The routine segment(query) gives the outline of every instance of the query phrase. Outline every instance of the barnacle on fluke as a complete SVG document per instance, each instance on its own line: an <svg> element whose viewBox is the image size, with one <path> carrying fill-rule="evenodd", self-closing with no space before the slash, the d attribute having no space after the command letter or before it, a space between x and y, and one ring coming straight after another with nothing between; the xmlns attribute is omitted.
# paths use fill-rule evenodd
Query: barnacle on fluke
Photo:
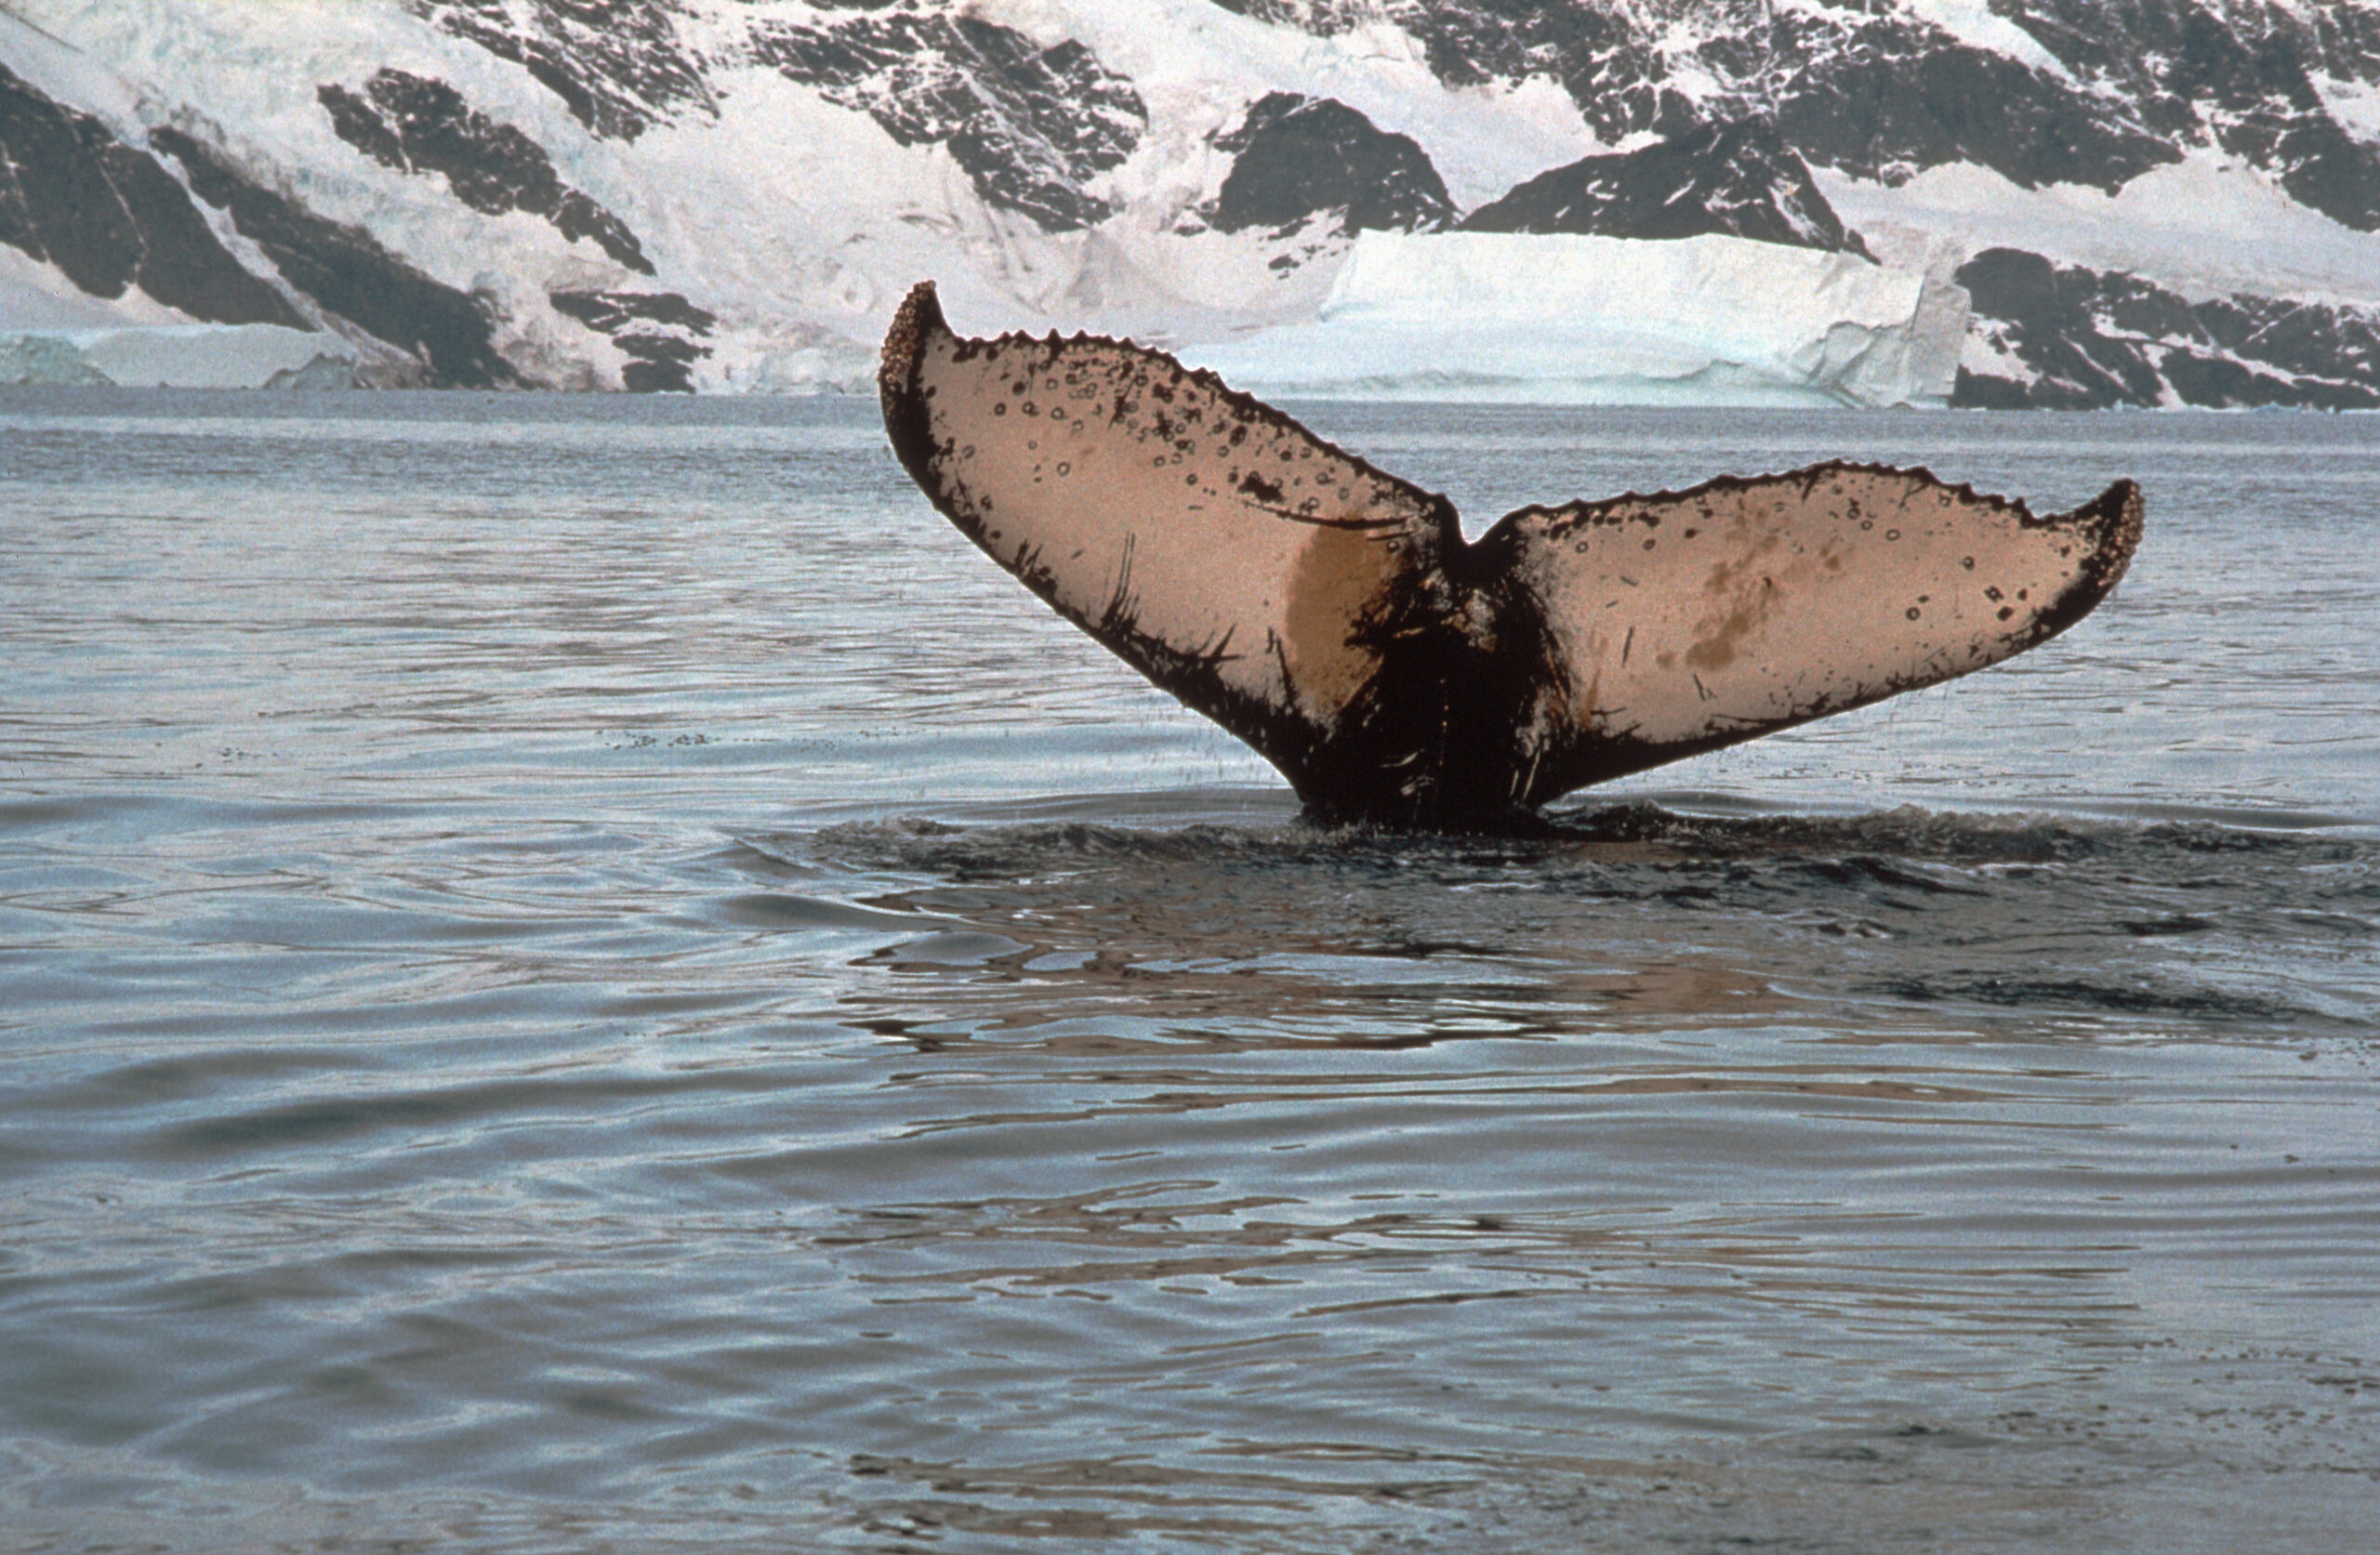
<svg viewBox="0 0 2380 1555"><path fill-rule="evenodd" d="M884 344L879 388L892 448L937 508L1026 586L1159 686L1250 744L1284 773L1310 810L1328 818L1448 829L1501 829L1560 794L1955 678L2054 637L2088 613L2121 578L2141 533L2142 496L2127 480L2071 513L2049 516L1916 471L1836 462L1751 480L1724 476L1686 491L1521 508L1466 544L1451 505L1330 444L1284 415L1157 352L1091 336L964 339L949 331L929 282L900 307Z"/></svg>

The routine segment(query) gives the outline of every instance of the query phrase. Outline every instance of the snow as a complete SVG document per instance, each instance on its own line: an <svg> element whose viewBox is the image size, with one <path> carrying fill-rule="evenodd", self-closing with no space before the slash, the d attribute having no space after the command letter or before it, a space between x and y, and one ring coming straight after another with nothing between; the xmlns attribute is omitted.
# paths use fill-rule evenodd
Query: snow
<svg viewBox="0 0 2380 1555"><path fill-rule="evenodd" d="M2380 86L2366 82L2339 78L2313 72L2308 77L2328 113L2350 137L2368 144L2380 142Z"/></svg>
<svg viewBox="0 0 2380 1555"><path fill-rule="evenodd" d="M104 385L189 388L346 387L355 378L357 348L333 333L299 331L267 324L224 325L201 323L131 288L113 300L84 294L56 265L33 259L16 247L0 243L0 385Z"/></svg>
<svg viewBox="0 0 2380 1555"><path fill-rule="evenodd" d="M653 208L624 213L675 288L721 315L711 359L694 369L699 389L847 387L860 381L893 305L919 278L936 278L952 320L971 333L1078 327L1170 345L1314 317L1347 242L1319 230L1289 238L1196 230L1195 210L1216 196L1232 162L1210 141L1273 90L1339 97L1388 131L1413 136L1439 168L1459 205L1492 199L1520 179L1602 149L1553 82L1454 90L1436 81L1411 37L1384 21L1326 39L1238 17L1201 0L1148 0L1129 8L1080 0L980 0L972 14L1050 44L1072 36L1131 82L1150 112L1150 132L1127 161L1092 187L1121 208L1095 231L1050 234L1018 215L987 206L945 150L900 145L873 122L765 69L713 61L720 115L655 125L636 145ZM716 19L721 37L755 12L741 7ZM807 321L825 336L787 337L787 316Z"/></svg>
<svg viewBox="0 0 2380 1555"><path fill-rule="evenodd" d="M2215 152L2201 151L2135 178L2112 195L2084 185L2053 185L2030 191L1972 163L1931 168L1897 189L1814 167L1820 189L1847 224L1865 232L1872 226L1904 228L1929 234L1964 257L1998 245L2029 250L2068 264L2130 271L2195 301L2241 293L2380 307L2380 242L2297 204L2263 175Z"/></svg>
<svg viewBox="0 0 2380 1555"><path fill-rule="evenodd" d="M1084 43L1106 68L1129 76L1151 111L1152 128L1171 143L1147 146L1114 176L1117 192L1136 200L1171 169L1207 153L1205 139L1236 121L1250 104L1275 90L1335 99L1363 113L1383 131L1410 136L1429 156L1460 210L1487 203L1536 174L1609 149L1595 138L1561 86L1547 79L1453 89L1435 78L1420 43L1387 20L1376 20L1327 38L1236 15L1206 0L978 0L974 14L1049 41L1069 35ZM1230 159L1215 154L1202 199L1215 194Z"/></svg>
<svg viewBox="0 0 2380 1555"><path fill-rule="evenodd" d="M1995 13L1988 0L1898 0L1901 11L1978 50L2001 54L2053 78L2070 83L2074 80L2065 65L2017 22Z"/></svg>
<svg viewBox="0 0 2380 1555"><path fill-rule="evenodd" d="M34 259L11 244L0 244L0 333L86 329L154 324L189 323L194 320L132 289L114 300L86 295L53 263Z"/></svg>
<svg viewBox="0 0 2380 1555"><path fill-rule="evenodd" d="M719 317L693 378L703 391L865 390L890 310L916 280L935 278L955 325L969 333L1081 328L1161 344L1267 392L1752 403L1936 403L1950 390L1965 307L1948 275L1971 254L2002 244L2100 270L2129 270L2193 298L2245 291L2380 307L2380 244L2299 205L2266 178L2211 151L2143 176L2115 194L2067 185L2029 191L1977 165L1938 166L1897 188L1815 168L1821 190L1886 263L1714 237L1663 244L1493 234L1339 236L1326 220L1289 234L1208 231L1197 218L1233 165L1210 141L1269 91L1333 97L1422 147L1464 210L1550 168L1606 151L1553 79L1450 88L1387 9L1329 37L1256 20L1203 0L969 0L969 13L1051 45L1071 37L1131 82L1150 112L1149 134L1091 190L1118 210L1095 231L1052 233L986 202L945 148L900 145L872 119L747 59L755 26L820 19L804 0L684 0L672 23L701 59L719 112L664 118L631 143L597 138L525 71L429 23L403 0L0 0L0 62L140 145L152 125L177 125L323 217L365 228L412 267L485 300L502 326L496 346L534 380L567 387L616 387L621 353L548 302L553 290L674 292ZM546 149L560 178L625 221L660 273L641 277L531 215L482 216L452 198L443 180L384 167L337 138L314 93L326 81L355 87L382 67L436 78ZM298 349L176 331L195 323L134 292L112 302L84 297L55 270L0 244L0 335L31 372L156 372L245 381ZM1892 0L1899 14L2038 70L2067 76L2038 41L1984 0ZM1693 61L1717 22L1672 7L1660 39L1685 92L1713 88ZM2324 78L2317 86L2352 132L2380 139L2380 90ZM261 275L272 269L218 211L202 210L226 245ZM1774 0L1805 12L1841 11L1840 0ZM301 337L349 361L329 335Z"/></svg>
<svg viewBox="0 0 2380 1555"><path fill-rule="evenodd" d="M1644 402L1805 406L1941 404L1950 393L1967 318L1964 294L1914 269L1879 267L1855 257L1715 235L1669 242L1514 234L1364 232L1355 243L1315 323L1284 327L1183 350L1183 361L1213 369L1236 387L1275 395L1600 403Z"/></svg>
<svg viewBox="0 0 2380 1555"><path fill-rule="evenodd" d="M610 346L549 309L546 293L557 289L646 289L648 283L587 244L566 241L549 222L521 212L488 217L452 199L443 181L382 166L338 138L314 94L323 82L356 86L383 67L450 82L478 109L522 130L548 151L562 179L623 218L659 260L650 233L668 231L667 190L631 152L591 137L553 93L478 46L422 24L394 0L298 0L271 7L202 0L168 5L125 4L123 0L6 0L24 20L80 51L84 72L118 76L117 108L100 115L129 144L145 145L148 125L172 125L219 149L233 165L324 218L363 228L411 266L447 286L488 297L509 326L496 340L498 350L561 384L586 379L588 357L612 358ZM219 213L201 208L226 246L262 274L272 270Z"/></svg>

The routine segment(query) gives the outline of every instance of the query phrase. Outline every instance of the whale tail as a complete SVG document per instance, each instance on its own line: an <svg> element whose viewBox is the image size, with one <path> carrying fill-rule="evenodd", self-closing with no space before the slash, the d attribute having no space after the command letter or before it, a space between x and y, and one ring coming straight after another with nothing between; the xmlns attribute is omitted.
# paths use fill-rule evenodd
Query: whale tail
<svg viewBox="0 0 2380 1555"><path fill-rule="evenodd" d="M1967 674L2043 641L2084 616L2121 579L2142 530L2140 490L2123 481L2072 513L2046 516L1916 470L1835 462L1752 480L1723 477L1687 490L1518 509L1468 544L1450 504L1316 436L1289 417L1161 353L1091 336L967 339L951 333L929 282L903 301L885 341L879 388L894 452L940 512L1027 587L1154 682L1248 743L1281 771L1308 807L1326 816L1444 829L1494 828L1564 793Z"/></svg>

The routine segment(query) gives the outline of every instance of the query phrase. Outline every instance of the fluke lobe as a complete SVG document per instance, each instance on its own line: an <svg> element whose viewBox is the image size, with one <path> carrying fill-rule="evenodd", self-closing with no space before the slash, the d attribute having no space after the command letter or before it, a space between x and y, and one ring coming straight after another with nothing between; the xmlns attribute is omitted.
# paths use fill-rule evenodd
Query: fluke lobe
<svg viewBox="0 0 2380 1555"><path fill-rule="evenodd" d="M1206 373L1125 342L1084 336L957 337L924 282L900 306L883 347L879 385L891 444L934 507L1027 587L1157 684L1250 745L1283 772L1310 810L1325 818L1451 830L1505 829L1561 794L1954 678L2014 655L2081 620L2123 574L2142 528L2140 492L2124 481L2073 512L2047 517L1917 471L1832 462L1784 475L1716 479L1686 491L1518 509L1470 545L1448 501L1385 473Z"/></svg>

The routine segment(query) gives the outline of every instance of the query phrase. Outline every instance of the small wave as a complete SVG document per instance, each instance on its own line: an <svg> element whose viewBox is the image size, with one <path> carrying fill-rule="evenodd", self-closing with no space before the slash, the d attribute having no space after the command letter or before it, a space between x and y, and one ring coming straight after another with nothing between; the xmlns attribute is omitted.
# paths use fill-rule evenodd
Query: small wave
<svg viewBox="0 0 2380 1555"><path fill-rule="evenodd" d="M1104 861L1260 863L1278 865L1554 864L1580 857L1581 845L1612 859L1810 860L1844 874L1929 891L1960 889L1936 877L1897 869L1891 860L1977 864L2052 864L2114 857L2244 855L2295 864L2380 863L2380 844L2201 822L2147 824L2056 816L1935 811L1912 806L1847 816L1690 814L1640 801L1552 815L1540 832L1513 837L1391 832L1365 826L1327 826L1299 819L1257 827L1202 823L1163 829L1088 821L959 826L921 818L845 823L813 832L746 839L759 851L783 861L950 875Z"/></svg>
<svg viewBox="0 0 2380 1555"><path fill-rule="evenodd" d="M1856 992L1923 1004L1959 1003L2021 1009L2069 1009L2096 1014L2164 1018L2289 1030L2301 1036L2307 1027L2334 1027L2342 1023L2324 1012L2277 999L2184 985L2155 987L2114 981L2096 982L2078 979L1986 976L1936 979L1902 977L1855 986Z"/></svg>
<svg viewBox="0 0 2380 1555"><path fill-rule="evenodd" d="M327 1086L293 1100L271 1101L164 1122L139 1140L137 1149L152 1159L200 1163L233 1156L338 1148L352 1153L416 1150L429 1138L456 1139L483 1128L519 1127L522 1119L613 1117L640 1107L716 1108L726 1098L776 1093L787 1084L787 1073L778 1066L759 1064L650 1075L602 1073L574 1075L524 1070L455 1084L426 1086L395 1083L375 1089L368 1079L347 1078L334 1094Z"/></svg>
<svg viewBox="0 0 2380 1555"><path fill-rule="evenodd" d="M1555 822L1561 835L1586 840L1628 840L1689 848L1701 854L1862 854L1956 863L2054 863L2142 851L2185 854L2257 854L2306 863L2380 861L2380 847L2367 842L2202 820L2146 822L2043 815L2035 812L1990 813L1932 810L1913 806L1844 816L1767 815L1721 816L1685 813L1642 801L1559 815Z"/></svg>

